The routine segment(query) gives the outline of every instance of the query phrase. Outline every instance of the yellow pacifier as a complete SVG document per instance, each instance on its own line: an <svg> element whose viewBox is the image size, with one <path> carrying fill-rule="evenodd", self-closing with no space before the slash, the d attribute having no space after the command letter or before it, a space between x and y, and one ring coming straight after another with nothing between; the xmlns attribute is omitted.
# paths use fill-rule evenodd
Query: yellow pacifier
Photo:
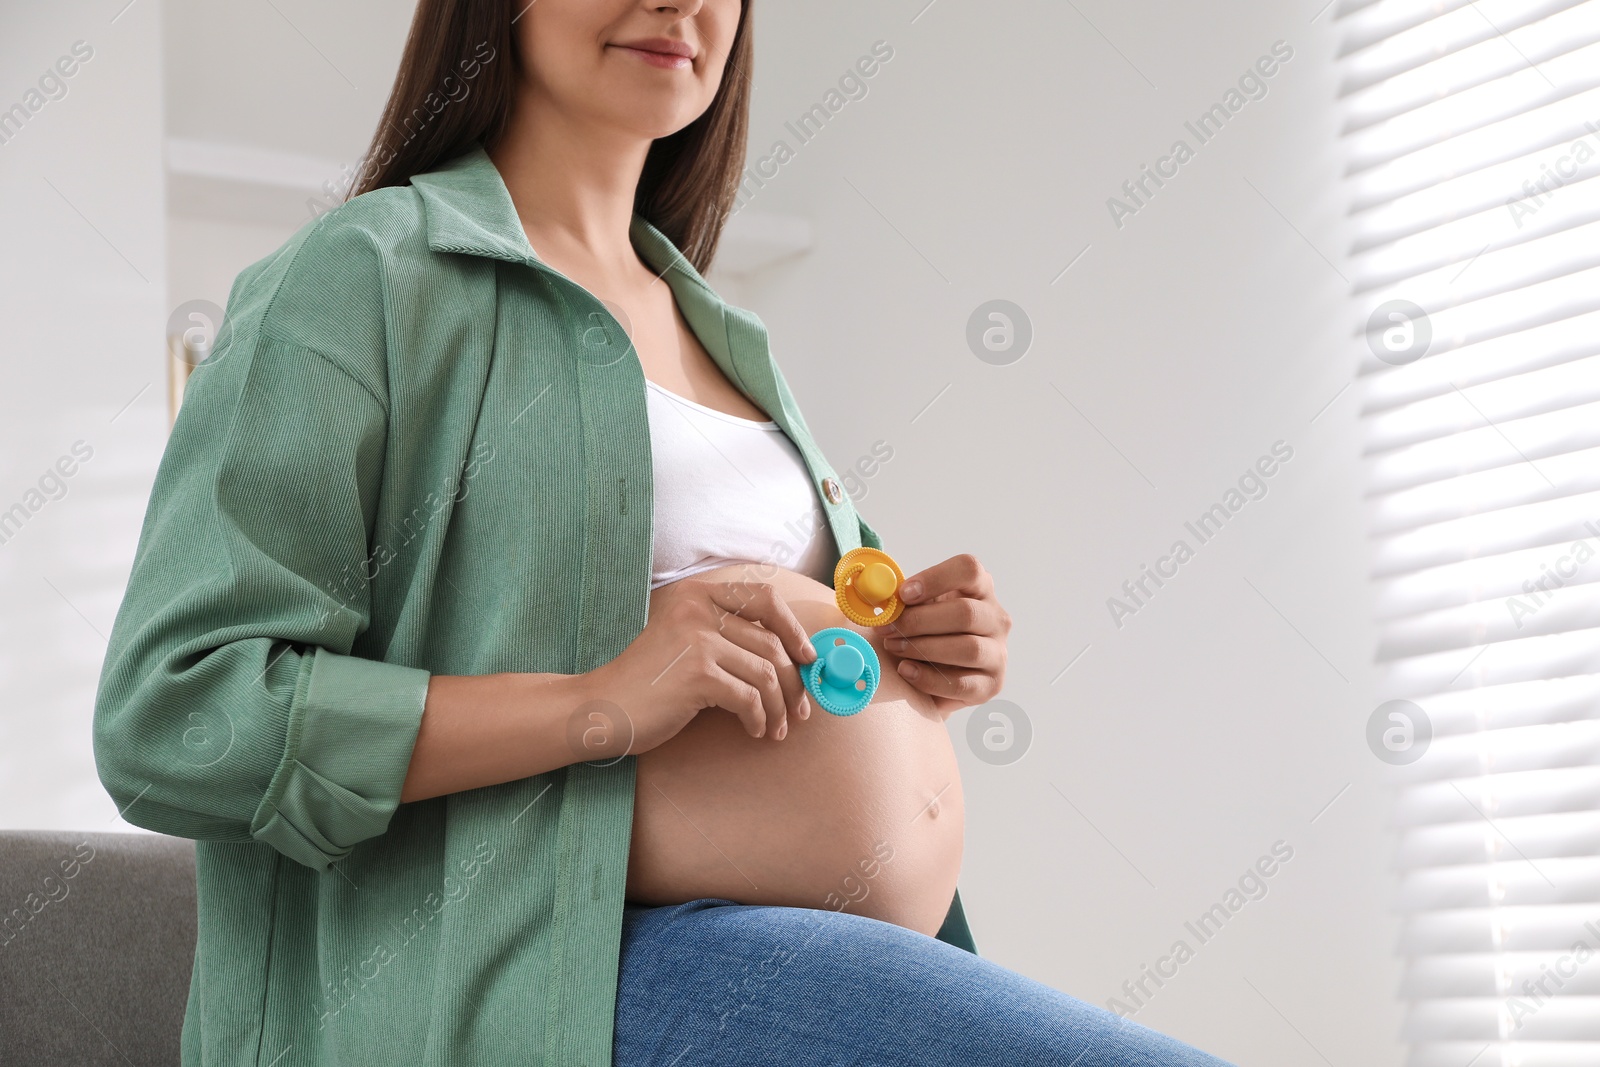
<svg viewBox="0 0 1600 1067"><path fill-rule="evenodd" d="M904 576L898 564L887 554L874 548L862 547L846 553L836 566L834 577L837 603L844 615L854 623L865 626L879 626L891 623L900 616L904 606L897 593Z"/></svg>

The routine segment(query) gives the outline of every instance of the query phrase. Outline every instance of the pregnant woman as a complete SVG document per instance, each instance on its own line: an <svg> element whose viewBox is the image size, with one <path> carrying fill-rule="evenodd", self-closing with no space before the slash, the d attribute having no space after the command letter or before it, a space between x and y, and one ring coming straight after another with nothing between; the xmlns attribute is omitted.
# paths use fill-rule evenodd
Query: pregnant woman
<svg viewBox="0 0 1600 1067"><path fill-rule="evenodd" d="M864 629L884 668L873 704L848 718L814 707L799 679L818 629L848 626L830 587L840 553L879 545L810 435L754 315L723 302L702 279L736 193L743 158L752 50L749 0L421 0L392 95L355 196L238 274L212 355L195 370L158 474L102 677L93 732L99 776L129 823L197 840L199 935L182 1044L183 1065L816 1065L1215 1064L1219 1061L978 957L957 895L963 799L945 718L1000 691L1010 622L979 562L962 554L909 576L896 624Z"/></svg>

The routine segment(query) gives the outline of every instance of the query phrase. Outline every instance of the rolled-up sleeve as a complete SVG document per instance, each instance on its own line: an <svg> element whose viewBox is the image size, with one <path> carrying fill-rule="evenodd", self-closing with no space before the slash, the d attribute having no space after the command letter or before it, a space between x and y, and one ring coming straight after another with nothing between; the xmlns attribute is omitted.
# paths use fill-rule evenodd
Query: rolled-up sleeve
<svg viewBox="0 0 1600 1067"><path fill-rule="evenodd" d="M195 371L157 475L126 592L115 622L99 686L92 725L98 776L128 822L164 833L203 840L259 841L308 866L325 870L360 842L384 833L398 803L427 696L428 671L354 652L371 621L371 588L385 561L369 552L384 467L388 412L372 376L308 345L253 328Z"/></svg>
<svg viewBox="0 0 1600 1067"><path fill-rule="evenodd" d="M422 711L429 675L423 670L332 653L320 647L309 656L301 656L307 686L290 715L283 758L251 822L251 835L308 866L324 867L348 852L355 843L382 834L399 801Z"/></svg>

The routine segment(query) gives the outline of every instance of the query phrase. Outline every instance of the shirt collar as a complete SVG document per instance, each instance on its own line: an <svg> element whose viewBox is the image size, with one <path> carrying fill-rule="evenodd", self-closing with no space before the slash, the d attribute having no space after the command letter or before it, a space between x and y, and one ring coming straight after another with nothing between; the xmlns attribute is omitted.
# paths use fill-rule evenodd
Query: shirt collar
<svg viewBox="0 0 1600 1067"><path fill-rule="evenodd" d="M551 269L532 249L502 176L481 144L427 172L413 176L411 182L424 200L428 244L432 250L476 255ZM660 274L675 270L710 292L710 287L681 252L658 228L634 211L629 234L640 255Z"/></svg>
<svg viewBox="0 0 1600 1067"><path fill-rule="evenodd" d="M412 176L411 182L423 199L428 246L434 251L484 256L561 274L553 266L540 260L531 246L500 172L480 143L432 170ZM672 289L679 306L718 367L788 431L793 417L778 389L763 325L752 315L730 308L677 248L658 228L634 211L630 227L630 239L641 256Z"/></svg>
<svg viewBox="0 0 1600 1067"><path fill-rule="evenodd" d="M779 379L764 326L754 314L727 305L680 251L659 229L634 211L630 225L630 239L641 256L672 288L681 310L722 372L767 412L794 441L816 480L832 472ZM478 255L552 271L556 269L536 257L498 169L480 144L431 170L412 177L411 182L424 200L428 246L435 251ZM830 500L826 512L839 546L860 544L852 511Z"/></svg>

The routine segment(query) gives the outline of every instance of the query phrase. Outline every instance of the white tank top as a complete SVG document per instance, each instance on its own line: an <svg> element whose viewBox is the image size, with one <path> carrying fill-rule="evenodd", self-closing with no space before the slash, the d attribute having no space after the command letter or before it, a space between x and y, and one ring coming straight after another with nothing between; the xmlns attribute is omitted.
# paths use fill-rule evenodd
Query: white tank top
<svg viewBox="0 0 1600 1067"><path fill-rule="evenodd" d="M797 448L775 421L749 420L711 409L646 380L654 487L654 526L651 589L721 565L744 562L772 564L813 577L830 587L837 547L807 468Z"/></svg>

